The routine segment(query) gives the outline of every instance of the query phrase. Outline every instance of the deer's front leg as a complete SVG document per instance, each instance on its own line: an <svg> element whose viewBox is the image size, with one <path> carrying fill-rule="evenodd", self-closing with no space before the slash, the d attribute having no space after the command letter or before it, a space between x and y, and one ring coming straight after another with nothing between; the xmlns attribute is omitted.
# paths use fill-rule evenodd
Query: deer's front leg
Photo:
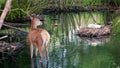
<svg viewBox="0 0 120 68"><path fill-rule="evenodd" d="M33 44L30 44L30 54L32 60L33 57Z"/></svg>
<svg viewBox="0 0 120 68"><path fill-rule="evenodd" d="M37 58L38 54L38 47L35 47L35 55Z"/></svg>

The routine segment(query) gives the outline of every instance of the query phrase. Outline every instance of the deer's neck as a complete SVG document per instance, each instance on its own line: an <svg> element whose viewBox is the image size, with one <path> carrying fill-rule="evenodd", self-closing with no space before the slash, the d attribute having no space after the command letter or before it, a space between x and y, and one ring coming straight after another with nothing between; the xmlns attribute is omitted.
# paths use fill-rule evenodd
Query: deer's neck
<svg viewBox="0 0 120 68"><path fill-rule="evenodd" d="M37 25L33 22L35 21L32 21L30 29L37 29Z"/></svg>

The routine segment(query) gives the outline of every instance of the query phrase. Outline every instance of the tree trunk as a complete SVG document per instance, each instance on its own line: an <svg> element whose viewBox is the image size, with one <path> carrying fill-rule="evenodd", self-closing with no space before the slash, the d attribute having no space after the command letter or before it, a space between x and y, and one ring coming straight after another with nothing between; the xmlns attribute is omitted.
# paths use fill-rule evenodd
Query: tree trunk
<svg viewBox="0 0 120 68"><path fill-rule="evenodd" d="M3 11L0 17L0 30L2 26L5 18L7 14L10 9L11 4L12 0L7 0Z"/></svg>

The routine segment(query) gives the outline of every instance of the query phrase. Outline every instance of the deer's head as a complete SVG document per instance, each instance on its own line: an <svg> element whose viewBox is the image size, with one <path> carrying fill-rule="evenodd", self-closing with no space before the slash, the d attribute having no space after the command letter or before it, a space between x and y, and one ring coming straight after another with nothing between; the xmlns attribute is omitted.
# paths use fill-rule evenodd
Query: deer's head
<svg viewBox="0 0 120 68"><path fill-rule="evenodd" d="M38 15L32 14L30 17L31 20L33 24L37 25L36 26L44 24L42 22L42 21L39 20L40 16Z"/></svg>

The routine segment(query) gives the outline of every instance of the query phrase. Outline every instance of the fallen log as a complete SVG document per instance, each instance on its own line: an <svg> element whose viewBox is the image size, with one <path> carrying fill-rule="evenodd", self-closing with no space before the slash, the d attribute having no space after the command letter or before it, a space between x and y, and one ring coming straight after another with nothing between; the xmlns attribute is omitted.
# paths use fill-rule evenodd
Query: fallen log
<svg viewBox="0 0 120 68"><path fill-rule="evenodd" d="M98 37L108 35L111 33L112 26L111 25L107 25L105 26L104 26L100 28L93 28L85 27L81 28L77 31L77 35L81 36L90 37Z"/></svg>
<svg viewBox="0 0 120 68"><path fill-rule="evenodd" d="M18 43L7 43L4 41L0 41L0 53L4 53L9 55L13 55L19 53L17 52L25 47L24 44Z"/></svg>

